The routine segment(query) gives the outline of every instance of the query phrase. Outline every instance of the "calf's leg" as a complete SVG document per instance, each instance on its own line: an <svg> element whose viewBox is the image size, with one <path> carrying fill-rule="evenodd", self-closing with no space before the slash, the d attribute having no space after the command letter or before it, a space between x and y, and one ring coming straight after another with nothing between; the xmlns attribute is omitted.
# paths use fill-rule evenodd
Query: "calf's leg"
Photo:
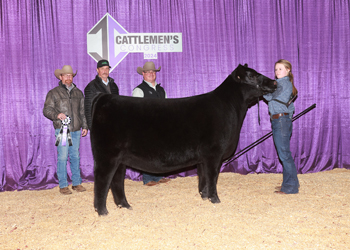
<svg viewBox="0 0 350 250"><path fill-rule="evenodd" d="M111 164L111 161L107 160L97 160L95 161L94 172L94 203L95 211L97 211L99 216L103 215L107 215L108 211L106 207L106 201L111 182L111 181L116 171L115 167L116 168L115 164Z"/></svg>
<svg viewBox="0 0 350 250"><path fill-rule="evenodd" d="M115 204L120 208L124 207L129 209L133 209L132 208L128 203L125 195L124 186L126 167L124 164L119 164L111 182L111 183L110 187L113 195Z"/></svg>
<svg viewBox="0 0 350 250"><path fill-rule="evenodd" d="M203 200L209 199L208 198L208 189L206 181L206 179L203 173L205 171L203 170L204 164L202 163L198 164L197 163L197 167L198 183L198 189L201 196Z"/></svg>
<svg viewBox="0 0 350 250"><path fill-rule="evenodd" d="M202 198L206 195L209 200L213 203L220 203L220 200L217 194L217 181L220 168L220 161L217 159L206 159L208 160L203 163L203 174L205 179L206 185L206 189L205 187L203 191ZM205 191L207 192L205 194L204 190Z"/></svg>

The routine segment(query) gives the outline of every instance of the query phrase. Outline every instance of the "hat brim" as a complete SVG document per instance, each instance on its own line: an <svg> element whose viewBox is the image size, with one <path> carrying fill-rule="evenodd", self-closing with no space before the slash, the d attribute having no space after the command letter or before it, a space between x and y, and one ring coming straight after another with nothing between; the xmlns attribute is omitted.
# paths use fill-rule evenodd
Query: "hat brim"
<svg viewBox="0 0 350 250"><path fill-rule="evenodd" d="M159 72L161 70L161 66L157 69L145 69L145 70L141 67L137 67L137 72L138 74L143 75L142 73L144 72L142 71L154 70L152 71Z"/></svg>
<svg viewBox="0 0 350 250"><path fill-rule="evenodd" d="M64 71L60 69L56 69L54 73L56 77L56 78L60 80L60 78L59 78L61 74L66 73L67 75L67 72L62 72ZM74 78L76 76L77 72L77 71L76 69L76 73L71 74L73 75Z"/></svg>

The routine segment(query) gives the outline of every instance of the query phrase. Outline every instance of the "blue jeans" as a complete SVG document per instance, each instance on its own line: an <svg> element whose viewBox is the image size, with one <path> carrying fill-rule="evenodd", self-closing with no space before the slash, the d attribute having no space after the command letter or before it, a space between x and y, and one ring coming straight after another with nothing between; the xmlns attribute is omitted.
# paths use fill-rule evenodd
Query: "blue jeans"
<svg viewBox="0 0 350 250"><path fill-rule="evenodd" d="M80 173L80 157L79 152L81 132L79 129L79 131L71 132L72 142L73 146L69 146L68 141L66 142L66 146L62 146L62 139L57 147L58 158L57 156L57 174L60 188L68 187L67 174L67 170L66 168L68 156L70 160L70 167L72 175L72 185L74 186L81 185L82 181ZM56 138L60 131L60 129L55 129L55 134Z"/></svg>
<svg viewBox="0 0 350 250"><path fill-rule="evenodd" d="M164 177L156 175L151 175L147 173L142 173L143 177L143 183L146 184L151 181L153 181L157 182Z"/></svg>
<svg viewBox="0 0 350 250"><path fill-rule="evenodd" d="M292 120L287 116L282 116L277 119L272 120L272 127L273 137L276 149L280 160L281 160L283 167L283 180L282 184L281 191L288 194L293 194L299 192L299 183L297 175L297 170L293 159L291 154L290 147L290 140L292 132Z"/></svg>

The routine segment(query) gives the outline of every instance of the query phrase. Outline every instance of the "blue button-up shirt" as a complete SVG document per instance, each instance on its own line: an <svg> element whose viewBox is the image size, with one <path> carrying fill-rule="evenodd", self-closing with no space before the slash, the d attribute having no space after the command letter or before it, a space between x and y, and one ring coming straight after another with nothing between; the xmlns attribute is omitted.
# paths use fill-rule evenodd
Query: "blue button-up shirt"
<svg viewBox="0 0 350 250"><path fill-rule="evenodd" d="M291 82L290 81L288 76L275 80L277 81L277 88L275 92L267 94L263 96L268 102L268 105L270 116L281 113L289 113L289 117L292 118L295 109L293 101L287 108L287 106L283 104L273 100L273 99L277 99L285 103L287 103L289 100L293 90L293 86Z"/></svg>

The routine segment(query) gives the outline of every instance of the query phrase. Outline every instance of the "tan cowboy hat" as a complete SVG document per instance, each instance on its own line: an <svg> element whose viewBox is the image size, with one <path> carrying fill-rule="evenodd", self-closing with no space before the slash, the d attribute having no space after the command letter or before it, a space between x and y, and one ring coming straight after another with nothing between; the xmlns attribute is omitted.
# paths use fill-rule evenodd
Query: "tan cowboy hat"
<svg viewBox="0 0 350 250"><path fill-rule="evenodd" d="M154 63L150 61L151 62L146 62L143 67L144 68L138 67L137 68L137 73L141 75L142 75L142 72L152 70L156 72L159 72L161 68L161 66L157 69L155 69L155 65Z"/></svg>
<svg viewBox="0 0 350 250"><path fill-rule="evenodd" d="M74 76L77 74L77 70L75 74L74 74L71 66L69 65L64 65L62 69L56 69L54 73L56 77L56 78L60 79L59 76L63 74L72 74L74 78Z"/></svg>

